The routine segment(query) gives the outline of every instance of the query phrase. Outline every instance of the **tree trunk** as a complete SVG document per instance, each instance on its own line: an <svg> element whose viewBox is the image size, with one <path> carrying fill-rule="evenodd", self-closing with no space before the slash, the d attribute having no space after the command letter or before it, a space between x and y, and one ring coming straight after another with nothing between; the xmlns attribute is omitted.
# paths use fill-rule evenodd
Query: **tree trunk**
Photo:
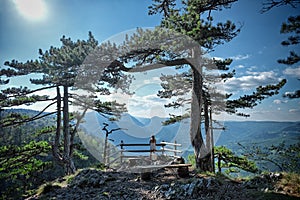
<svg viewBox="0 0 300 200"><path fill-rule="evenodd" d="M103 157L105 166L106 165L108 165L108 158L106 157L110 156L106 153L108 153L108 145L107 147L108 141L108 134L106 131L105 137L104 152Z"/></svg>
<svg viewBox="0 0 300 200"><path fill-rule="evenodd" d="M59 152L60 137L61 131L61 98L60 89L58 86L56 89L57 95L56 99L57 103L57 112L56 127L56 131L53 145L52 146L52 152L55 160L60 164L62 163L62 158Z"/></svg>
<svg viewBox="0 0 300 200"><path fill-rule="evenodd" d="M212 170L213 173L215 173L215 165L214 150L214 141L213 132L214 128L213 130L212 111L212 107L210 107L209 113L209 117L210 125L209 123L210 130L209 128L210 132L209 130L210 142L209 140L210 146L211 158L210 158Z"/></svg>
<svg viewBox="0 0 300 200"><path fill-rule="evenodd" d="M73 155L74 149L74 141L75 135L81 122L85 115L88 109L86 107L80 117L76 119L77 121L73 131L71 131L70 136L70 157L74 156Z"/></svg>
<svg viewBox="0 0 300 200"><path fill-rule="evenodd" d="M213 145L211 140L212 138L211 133L212 127L210 127L209 109L207 108L209 107L208 102L207 96L205 96L204 99L204 122L205 126L206 140L207 153L208 153L207 157L208 161L207 160L208 171L210 172L214 172L213 159L212 149Z"/></svg>
<svg viewBox="0 0 300 200"><path fill-rule="evenodd" d="M221 156L219 152L217 156L218 160L218 173L222 173L221 166Z"/></svg>
<svg viewBox="0 0 300 200"><path fill-rule="evenodd" d="M64 91L63 104L63 129L64 143L64 147L63 160L66 174L71 174L75 173L76 169L74 164L72 160L70 154L71 156L70 144L71 146L70 137L69 118L69 113L68 90L68 86L63 86Z"/></svg>
<svg viewBox="0 0 300 200"><path fill-rule="evenodd" d="M210 156L206 146L203 140L201 129L201 111L203 104L203 93L202 89L203 85L202 72L201 62L200 60L201 52L200 48L193 48L193 57L196 62L192 64L192 70L193 80L192 89L191 112L191 119L190 134L192 146L194 147L194 150L196 162L196 167L202 171L210 171L210 161L209 163Z"/></svg>

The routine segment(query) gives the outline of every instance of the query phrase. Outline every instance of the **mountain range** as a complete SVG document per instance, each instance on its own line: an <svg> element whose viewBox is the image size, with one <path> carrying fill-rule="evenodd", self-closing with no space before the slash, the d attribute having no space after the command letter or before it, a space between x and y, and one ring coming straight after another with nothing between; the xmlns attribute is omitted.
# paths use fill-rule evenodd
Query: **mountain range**
<svg viewBox="0 0 300 200"><path fill-rule="evenodd" d="M121 128L121 130L114 131L109 135L110 143L116 146L122 141L125 143L144 143L148 144L151 135L155 135L158 144L162 141L173 142L175 141L183 145L180 148L184 157L193 152L193 151L190 141L189 130L190 120L188 119L164 127L161 123L167 119L157 117L147 118L135 117L129 114L123 114L121 118L117 121L111 121L106 117L94 112L90 112L85 115L84 122L81 126L85 133L96 137L104 139L105 135L102 129L105 123L109 124L108 129L109 130ZM221 124L226 130L214 129L214 137L215 145L219 146L223 145L234 151L241 147L237 144L239 143L245 145L245 146L254 144L267 146L274 144L278 144L284 141L287 144L293 144L300 141L300 122L286 122L264 121L226 121ZM139 147L139 149L144 149L150 147ZM125 148L130 150L130 147Z"/></svg>

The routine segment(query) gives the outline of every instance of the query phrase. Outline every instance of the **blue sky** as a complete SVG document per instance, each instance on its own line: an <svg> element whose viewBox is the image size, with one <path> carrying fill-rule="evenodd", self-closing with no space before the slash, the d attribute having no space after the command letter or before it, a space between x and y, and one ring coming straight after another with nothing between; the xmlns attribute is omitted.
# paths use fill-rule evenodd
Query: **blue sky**
<svg viewBox="0 0 300 200"><path fill-rule="evenodd" d="M15 59L21 61L38 58L38 48L45 50L51 46L59 46L61 36L66 35L74 40L87 38L88 31L92 31L98 41L102 41L121 32L141 27L153 27L160 24L160 16L147 16L147 8L152 1L130 0L126 1L118 0L91 0L87 1L81 0L66 1L56 0L27 0L36 1L34 6L21 6L17 0L1 0L0 5L0 63L2 64L7 60ZM246 112L251 113L251 118L247 119L227 115L221 116L227 120L264 120L287 121L298 121L300 117L300 99L292 100L281 98L285 92L293 91L299 88L300 68L299 63L294 66L279 65L276 60L287 56L290 48L281 46L280 42L288 37L279 33L280 26L289 16L298 14L296 9L285 7L275 8L264 14L259 13L263 2L259 0L254 1L240 0L229 9L221 12L213 11L212 16L218 21L233 20L237 25L243 24L241 33L229 43L217 47L211 56L223 58L231 57L234 61L231 66L237 70L237 76L227 82L224 89L237 95L251 93L257 85L274 84L283 78L287 78L288 82L279 95L265 100L262 104ZM150 114L161 113L168 114L155 100L164 103L157 99L154 92L144 92L149 91L149 87L158 88L159 84L157 76L158 72L139 75L144 82L136 87L137 96L126 98L135 109L134 114L141 116L145 112ZM10 84L24 84L25 78L12 81ZM299 46L292 48L299 52ZM41 8L36 6L41 4ZM30 12L26 14L26 9Z"/></svg>

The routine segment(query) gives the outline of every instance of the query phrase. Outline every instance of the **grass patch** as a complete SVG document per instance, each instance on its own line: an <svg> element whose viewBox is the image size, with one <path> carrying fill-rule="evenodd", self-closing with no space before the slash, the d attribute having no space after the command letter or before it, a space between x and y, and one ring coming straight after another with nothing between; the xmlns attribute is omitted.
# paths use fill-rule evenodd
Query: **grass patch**
<svg viewBox="0 0 300 200"><path fill-rule="evenodd" d="M37 193L37 195L47 194L48 193L56 190L60 188L61 188L61 186L56 184L51 183L47 183L45 184L44 184L38 188Z"/></svg>

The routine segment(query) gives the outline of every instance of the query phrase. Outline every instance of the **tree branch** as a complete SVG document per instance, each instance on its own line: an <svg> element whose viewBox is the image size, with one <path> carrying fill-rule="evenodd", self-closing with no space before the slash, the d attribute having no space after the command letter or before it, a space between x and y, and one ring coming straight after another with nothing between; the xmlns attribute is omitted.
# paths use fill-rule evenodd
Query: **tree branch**
<svg viewBox="0 0 300 200"><path fill-rule="evenodd" d="M179 59L173 60L161 62L145 65L138 65L134 67L130 68L124 66L121 62L117 61L116 61L111 64L117 64L117 65L122 71L129 72L143 72L158 69L166 67L182 65L189 64L191 67L194 59L190 58L189 59L185 58L181 58Z"/></svg>
<svg viewBox="0 0 300 200"><path fill-rule="evenodd" d="M53 88L58 86L49 86L47 87L41 88L34 90L28 90L25 92L21 92L21 94L17 94L10 96L7 97L9 98L13 98L17 97L21 95L26 95L36 92L43 90L44 90L48 89ZM26 90L28 88L25 87L24 89ZM23 89L21 88L16 88L19 89Z"/></svg>

